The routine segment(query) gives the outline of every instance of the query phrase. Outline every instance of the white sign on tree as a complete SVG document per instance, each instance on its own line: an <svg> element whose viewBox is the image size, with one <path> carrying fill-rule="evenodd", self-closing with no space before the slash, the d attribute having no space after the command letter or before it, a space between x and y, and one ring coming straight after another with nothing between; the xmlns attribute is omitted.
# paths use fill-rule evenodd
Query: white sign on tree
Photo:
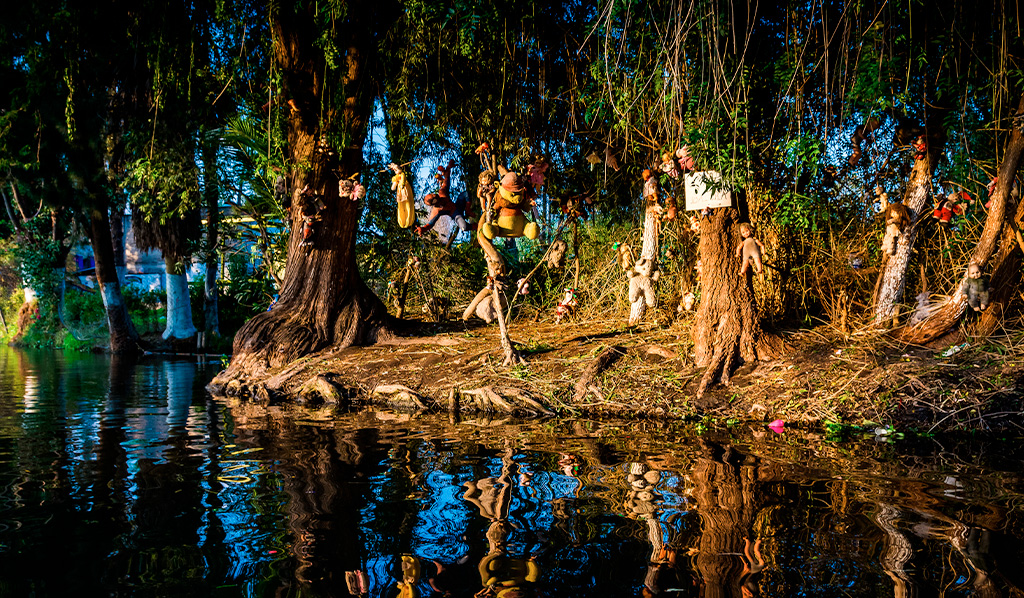
<svg viewBox="0 0 1024 598"><path fill-rule="evenodd" d="M700 210L708 208L732 207L732 195L729 190L721 186L721 174L715 171L704 171L685 175L685 207L686 211Z"/></svg>

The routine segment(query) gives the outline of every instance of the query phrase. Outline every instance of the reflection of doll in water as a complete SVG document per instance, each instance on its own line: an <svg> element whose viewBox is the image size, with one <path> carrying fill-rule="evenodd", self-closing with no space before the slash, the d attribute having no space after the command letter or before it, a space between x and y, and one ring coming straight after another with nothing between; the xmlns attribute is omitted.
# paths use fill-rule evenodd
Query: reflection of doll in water
<svg viewBox="0 0 1024 598"><path fill-rule="evenodd" d="M645 522L647 527L647 537L652 547L641 593L645 598L664 594L668 588L677 587L679 582L676 568L677 552L675 548L665 542L668 527L659 517L661 494L656 490L661 481L661 472L647 468L646 464L634 462L630 464L627 479L630 488L624 505L628 516Z"/></svg>
<svg viewBox="0 0 1024 598"><path fill-rule="evenodd" d="M532 586L539 578L540 570L534 558L522 559L508 557L507 539L512 527L508 520L509 509L511 505L513 482L518 476L520 467L512 460L513 452L509 447L503 455L501 475L497 478L486 478L465 484L466 489L463 498L477 506L481 516L489 519L491 523L486 533L489 551L479 562L478 569L483 589L474 596L481 597L492 597L510 598L535 595Z"/></svg>

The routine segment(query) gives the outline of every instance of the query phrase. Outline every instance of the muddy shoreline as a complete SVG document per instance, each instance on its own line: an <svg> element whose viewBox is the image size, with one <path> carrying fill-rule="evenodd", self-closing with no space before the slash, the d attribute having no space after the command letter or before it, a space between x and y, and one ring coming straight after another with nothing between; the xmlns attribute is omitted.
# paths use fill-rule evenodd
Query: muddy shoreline
<svg viewBox="0 0 1024 598"><path fill-rule="evenodd" d="M944 357L949 348L900 347L885 335L864 333L842 338L827 328L780 333L792 349L781 359L744 365L732 376L729 386L717 385L701 403L694 398L704 368L693 367L689 329L684 323L665 328L628 328L620 319L569 324L518 323L510 328L511 336L528 360L525 366L501 368L502 355L494 328L456 323L418 325L416 335L385 344L328 351L308 356L257 378L231 377L222 372L208 387L211 393L260 402L295 402L311 405L344 406L377 405L397 410L526 417L579 417L681 420L699 426L741 422L762 424L778 420L807 429L836 433L874 428L889 433L933 434L962 431L1020 435L1024 430L1024 357L993 340L965 346Z"/></svg>

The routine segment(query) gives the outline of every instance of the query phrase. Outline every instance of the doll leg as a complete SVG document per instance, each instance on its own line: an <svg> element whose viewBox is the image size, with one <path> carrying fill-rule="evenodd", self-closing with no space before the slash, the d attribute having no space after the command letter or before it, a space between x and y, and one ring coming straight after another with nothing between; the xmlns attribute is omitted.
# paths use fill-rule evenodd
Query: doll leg
<svg viewBox="0 0 1024 598"><path fill-rule="evenodd" d="M757 274L761 274L763 268L760 254L756 254L752 256L754 264L754 270Z"/></svg>

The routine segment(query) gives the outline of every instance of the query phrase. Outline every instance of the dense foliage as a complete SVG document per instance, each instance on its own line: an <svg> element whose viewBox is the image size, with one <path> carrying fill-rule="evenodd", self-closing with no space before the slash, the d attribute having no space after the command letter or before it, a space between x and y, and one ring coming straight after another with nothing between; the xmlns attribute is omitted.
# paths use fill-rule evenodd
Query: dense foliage
<svg viewBox="0 0 1024 598"><path fill-rule="evenodd" d="M876 267L884 258L876 188L899 199L915 160L907 130L941 122L946 144L931 183L933 198L962 190L976 200L948 227L922 225L907 287L951 295L981 230L988 191L1013 124L1009 119L1024 85L1019 15L1000 2L857 2L754 4L717 0L496 2L402 0L377 3L371 116L361 180L367 187L357 243L361 276L378 296L390 300L411 257L424 264L407 314L436 294L463 304L474 294L486 272L479 252L465 233L450 249L397 227L388 163L406 164L418 196L432 190L434 168L455 159L453 193L474 192L479 165L473 150L485 140L508 167L522 169L537 154L553 165L539 202L548 237L560 228L578 262L568 276L543 275L528 302L542 317L569 282L590 294L591 310L615 314L625 307L613 269L613 243L634 237L641 221L640 172L685 145L699 168L719 170L739 196L767 249L769 270L754 283L764 316L810 322L868 311ZM349 16L347 2L267 4L235 0L130 4L118 2L99 10L46 0L13 6L0 25L0 186L0 230L26 284L38 291L43 319L59 320L55 275L85 239L90 210L132 214L140 247L158 248L183 266L213 250L224 263L223 331L229 334L248 317L266 308L282 278L287 252L290 195L274 194L276 179L291 168L285 135L286 121L296 111L274 51L273 11L313 12L319 29L314 43L324 56L323 86L336 85L348 62L337 33ZM661 321L675 317L675 300L688 288L698 292L696 243L683 218L664 229ZM216 246L203 248L203 190L217 185L221 215ZM502 248L518 277L534 269L544 247L520 240ZM556 201L574 195L589 197L593 214L580 224L565 222ZM77 308L63 315L96 324L103 312ZM214 170L203 172L202 148L213 148ZM81 302L80 289L69 289L67 309ZM663 175L663 187L679 195L679 183ZM142 314L157 303L130 301ZM346 139L324 139L341 148Z"/></svg>

